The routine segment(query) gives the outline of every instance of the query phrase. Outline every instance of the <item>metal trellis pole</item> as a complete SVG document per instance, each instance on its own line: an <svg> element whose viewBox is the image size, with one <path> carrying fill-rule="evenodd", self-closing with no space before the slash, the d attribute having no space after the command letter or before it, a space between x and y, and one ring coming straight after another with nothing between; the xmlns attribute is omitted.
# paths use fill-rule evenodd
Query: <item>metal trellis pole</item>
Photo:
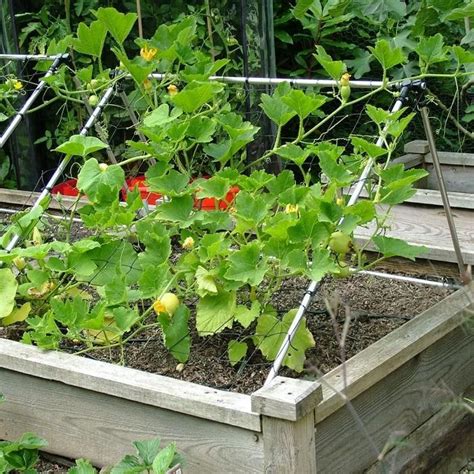
<svg viewBox="0 0 474 474"><path fill-rule="evenodd" d="M455 253L461 279L464 284L469 283L472 279L470 273L464 263L463 257L453 216L445 183L437 150L434 136L429 117L429 112L427 106L423 105L420 109L421 116L433 163L433 165L437 179L440 193L442 200Z"/></svg>
<svg viewBox="0 0 474 474"><path fill-rule="evenodd" d="M31 209L32 210L39 208L43 200L50 195L51 191L65 170L72 157L71 155L66 155L62 160L54 173L35 202ZM79 135L86 136L90 129L102 112L103 109L109 101L114 91L114 86L110 86L105 92L99 103L90 116L87 122L81 130ZM5 250L7 252L11 252L21 238L17 233L11 239Z"/></svg>
<svg viewBox="0 0 474 474"><path fill-rule="evenodd" d="M3 148L6 142L17 127L23 119L25 115L39 96L46 85L46 81L41 80L36 87L29 97L25 102L22 108L16 113L6 129L0 137L0 148ZM67 57L67 55L61 55L56 58L51 66L44 76L44 78L51 76L55 71L59 65L63 58Z"/></svg>
<svg viewBox="0 0 474 474"><path fill-rule="evenodd" d="M57 59L67 58L69 56L66 52L62 54L52 55L45 55L39 54L35 55L31 54L0 54L0 59L26 61L36 61L51 60L53 61Z"/></svg>
<svg viewBox="0 0 474 474"><path fill-rule="evenodd" d="M263 386L268 385L277 375L300 324L307 309L313 297L320 285L320 282L312 281L307 290L283 342L278 352L275 360ZM353 192L347 204L349 206L353 205L358 199L362 191L375 163L375 159L370 158L367 163ZM411 86L407 84L401 88L400 95L389 112L393 113L400 110L407 98ZM387 124L375 144L380 147L384 144L384 135L389 125ZM345 220L342 218L339 223L340 224Z"/></svg>
<svg viewBox="0 0 474 474"><path fill-rule="evenodd" d="M284 83L288 83L293 86L310 87L324 87L337 88L340 84L338 80L322 79L304 79L284 78L270 77L272 78L258 77L222 76L209 76L209 81L217 81L225 83L234 84L267 85L272 86ZM374 89L384 86L384 81L362 80L350 81L351 88L358 89ZM149 78L159 80L171 77L165 74L154 73L149 75Z"/></svg>

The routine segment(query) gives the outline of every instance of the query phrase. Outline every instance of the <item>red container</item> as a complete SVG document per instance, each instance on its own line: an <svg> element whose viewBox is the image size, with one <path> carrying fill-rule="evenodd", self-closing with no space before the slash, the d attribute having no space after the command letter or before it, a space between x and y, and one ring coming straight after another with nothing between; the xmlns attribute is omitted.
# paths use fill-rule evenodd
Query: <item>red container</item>
<svg viewBox="0 0 474 474"><path fill-rule="evenodd" d="M240 190L239 186L232 186L227 193L225 198L221 200L217 200L217 204L215 198L211 198L195 199L194 203L194 207L201 210L208 211L212 211L217 209L221 210L225 210L231 207L236 197Z"/></svg>
<svg viewBox="0 0 474 474"><path fill-rule="evenodd" d="M80 193L77 187L77 179L70 179L58 184L51 189L51 194L58 194L66 196L77 197Z"/></svg>
<svg viewBox="0 0 474 474"><path fill-rule="evenodd" d="M149 204L152 205L156 205L158 201L162 200L162 195L158 193L154 193L149 191L147 186L145 182L146 180L145 176L139 176L135 177L126 179L126 187L122 188L121 192L123 200L126 200L127 196L128 190L134 190L137 186L140 193L141 198Z"/></svg>

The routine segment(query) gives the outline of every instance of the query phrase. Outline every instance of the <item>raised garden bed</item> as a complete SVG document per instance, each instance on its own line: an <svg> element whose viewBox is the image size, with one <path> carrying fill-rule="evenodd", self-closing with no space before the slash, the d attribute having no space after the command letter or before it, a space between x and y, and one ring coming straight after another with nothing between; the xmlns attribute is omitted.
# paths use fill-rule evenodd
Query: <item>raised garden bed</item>
<svg viewBox="0 0 474 474"><path fill-rule="evenodd" d="M440 162L447 191L448 191L451 207L474 210L474 154L465 153L443 152L438 152ZM419 167L421 166L429 172L428 176L417 183L417 193L406 201L408 202L438 206L442 206L442 202L435 172L433 166L433 159L429 150L428 143L421 140L416 140L405 145L404 150L406 154L394 160L394 163L404 163L406 168Z"/></svg>
<svg viewBox="0 0 474 474"><path fill-rule="evenodd" d="M274 384L247 395L217 390L192 383L63 353L47 352L9 340L0 340L0 371L1 389L8 400L0 408L0 437L12 439L29 429L48 439L50 452L73 458L87 457L99 466L112 462L128 451L131 440L159 435L164 442L175 441L187 460L186 472L314 472L317 466L319 472L357 472L372 467L375 472L383 466L376 456L385 449L387 459L395 470L402 469L420 455L420 450L430 450L436 428L454 426L464 419L465 411L457 407L463 395L474 382L473 335L467 325L474 309L474 290L472 286L456 292L367 348L316 381L301 380L279 377ZM395 442L391 450L394 437L422 436L425 442L411 451L402 443ZM351 402L358 419L337 392L342 390ZM450 408L452 412L448 417L444 411Z"/></svg>

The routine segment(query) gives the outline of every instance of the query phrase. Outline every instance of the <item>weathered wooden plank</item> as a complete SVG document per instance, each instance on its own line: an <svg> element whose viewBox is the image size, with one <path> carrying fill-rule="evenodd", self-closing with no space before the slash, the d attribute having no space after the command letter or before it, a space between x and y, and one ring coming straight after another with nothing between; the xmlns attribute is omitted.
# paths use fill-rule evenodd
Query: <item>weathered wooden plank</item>
<svg viewBox="0 0 474 474"><path fill-rule="evenodd" d="M414 168L412 167L417 167L424 164L424 155L421 154L409 153L408 154L398 157L391 162L394 164L404 164L405 169Z"/></svg>
<svg viewBox="0 0 474 474"><path fill-rule="evenodd" d="M301 418L314 409L321 400L322 396L321 387L319 383L298 379L278 376L267 386L265 386L255 392L251 396L251 407L254 412L271 417L283 419L291 421L296 421Z"/></svg>
<svg viewBox="0 0 474 474"><path fill-rule="evenodd" d="M360 421L358 425L353 415L345 406L341 408L328 417L316 424L316 448L318 473L361 472L376 461L378 455L395 436L406 436L426 421L448 403L455 402L458 395L463 393L469 385L474 382L474 335L462 327L457 327L416 356L352 400L352 405ZM371 442L367 440L366 433Z"/></svg>
<svg viewBox="0 0 474 474"><path fill-rule="evenodd" d="M133 452L132 441L160 437L163 443L176 442L178 450L183 453L186 460L186 472L206 473L241 472L251 473L262 472L263 462L263 446L259 434L248 430L187 415L65 384L35 377L0 368L0 389L5 395L7 401L0 406L0 439L13 439L28 431L33 431L48 440L49 445L46 451L72 458L86 457L99 466L117 462L124 454Z"/></svg>
<svg viewBox="0 0 474 474"><path fill-rule="evenodd" d="M431 189L419 189L414 196L411 197L405 202L431 205L441 207L443 206L442 199L439 191ZM459 192L449 192L448 195L449 201L452 208L460 208L474 210L474 194Z"/></svg>
<svg viewBox="0 0 474 474"><path fill-rule="evenodd" d="M448 192L458 192L474 194L474 166L460 166L442 165L443 180L444 180L446 188ZM436 175L432 165L427 163L426 170L430 173L426 178L426 184L422 187L430 189L439 189Z"/></svg>
<svg viewBox="0 0 474 474"><path fill-rule="evenodd" d="M365 391L427 348L432 344L462 324L468 316L473 316L474 306L474 283L470 287L461 289L443 300L359 353L347 361L344 370L341 365L322 377L323 401L318 405L315 422L319 423L344 405L344 401L338 392L343 392L349 401Z"/></svg>
<svg viewBox="0 0 474 474"><path fill-rule="evenodd" d="M262 472L266 474L287 474L304 473L312 474L316 473L316 455L315 444L314 411L298 421L294 422L263 416L264 468ZM230 469L225 472L232 472Z"/></svg>
<svg viewBox="0 0 474 474"><path fill-rule="evenodd" d="M321 385L315 382L287 378L278 376L252 395L252 408L262 415L262 433L264 449L264 473L275 474L311 473L316 472L316 452L315 447L314 414L315 408L321 399Z"/></svg>
<svg viewBox="0 0 474 474"><path fill-rule="evenodd" d="M9 204L13 206L22 207L27 207L32 206L41 193L37 192L5 189L6 188L0 188L0 202ZM76 204L76 198L66 197L68 196L53 195L49 208L56 210L70 210L76 205L76 209L86 205L88 200L82 199Z"/></svg>
<svg viewBox="0 0 474 474"><path fill-rule="evenodd" d="M260 416L252 412L250 396L217 390L196 384L81 357L54 351L42 351L35 347L0 338L0 367L14 371L87 389L146 404L256 431L260 431Z"/></svg>
<svg viewBox="0 0 474 474"><path fill-rule="evenodd" d="M439 160L442 165L450 165L468 167L474 167L474 154L470 153L466 153L446 152L438 151ZM425 163L433 163L433 158L431 153L427 153L425 156Z"/></svg>
<svg viewBox="0 0 474 474"><path fill-rule="evenodd" d="M466 449L466 460L474 451L474 414L469 414L460 401L447 405L406 437L395 442L393 448L384 454L383 458L368 469L366 474L384 474L388 472L417 472L416 468L421 472L432 472L430 464L435 464L438 460L446 457L451 458L451 469L437 472L458 472L463 466L466 461L459 463L456 470L452 469L455 461L454 456L455 448L464 442Z"/></svg>
<svg viewBox="0 0 474 474"><path fill-rule="evenodd" d="M427 254L423 254L423 258L452 262L456 260L446 219L443 209L434 208L411 204L403 204L392 208L387 223L390 229L386 235L403 239L414 245L425 245L429 250ZM454 218L463 255L466 263L474 264L474 212L469 210L457 209L454 212ZM370 226L357 228L355 234L359 243L364 245L372 234L374 227ZM375 249L369 243L368 249ZM386 209L381 205L382 210Z"/></svg>
<svg viewBox="0 0 474 474"><path fill-rule="evenodd" d="M422 204L442 207L443 204L439 190L434 189L417 189L415 195L405 200L405 203ZM468 209L473 210L474 208L474 193L456 192L448 192L448 197L452 208ZM367 198L368 194L366 190L361 191L361 198Z"/></svg>
<svg viewBox="0 0 474 474"><path fill-rule="evenodd" d="M410 142L409 142L404 145L404 152L406 153L423 154L423 155L429 152L429 146L427 141L425 140L414 140Z"/></svg>

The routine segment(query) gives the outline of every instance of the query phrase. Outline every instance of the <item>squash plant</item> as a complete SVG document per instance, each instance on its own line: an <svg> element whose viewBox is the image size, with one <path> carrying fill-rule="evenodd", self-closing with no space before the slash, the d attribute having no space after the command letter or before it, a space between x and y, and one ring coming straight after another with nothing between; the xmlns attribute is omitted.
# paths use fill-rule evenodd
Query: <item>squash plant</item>
<svg viewBox="0 0 474 474"><path fill-rule="evenodd" d="M78 212L92 235L84 239L42 242L38 224L43 208L19 215L2 240L4 246L13 232L20 232L27 244L10 252L1 251L0 325L22 324L24 342L50 349L60 348L66 340L81 352L124 346L139 333L155 327L161 330L164 345L181 364L188 360L191 349L190 326L194 324L199 335L206 338L231 328L246 335L228 342L229 362L235 366L253 346L268 360L273 360L297 309L279 315L271 300L286 278L303 277L317 281L328 275L343 276L378 263L365 261L364 250L351 239L356 227L376 223L372 240L382 259L397 255L411 259L424 250L384 235L389 209L414 193L413 184L427 173L423 170L407 170L390 162L394 147L414 115L403 109L393 113L369 104L364 109L385 146L379 147L367 137L352 135L339 143L321 138L330 121L354 105L382 93L391 93L390 69L407 61L403 51L380 39L369 51L383 70L383 86L363 94L352 94L345 64L330 57L322 47L314 55L329 76L341 83L332 95L295 89L283 83L270 95L262 94L260 108L274 122L277 131L274 146L249 163L245 152L260 130L229 105L229 88L208 78L223 65L192 49L193 24L185 18L180 26L160 26L153 39L137 41L141 54L129 59L121 46L133 24L135 17L107 9L107 15L100 9L92 26L80 26L76 46L85 41L88 47L101 84L99 89L129 73L135 84L134 94L143 102L138 130L146 140L128 140L126 156L117 164L100 163L100 151L107 146L98 139L74 136L56 150L76 157L81 164L77 186L89 201ZM449 79L465 75L464 69L474 56L459 46L447 47L436 37L421 39L417 49L421 68L420 79L430 75L430 64L446 60L458 66ZM146 178L151 191L161 194L164 201L150 213L139 212L144 206L137 189L128 193L125 204L118 199L130 163L149 163ZM302 371L306 350L316 343L304 320L283 363L296 371ZM114 52L121 64L117 74L106 80L100 61L100 44L87 43L97 33L99 40L109 33L117 43ZM344 190L357 182L367 162L375 162L373 175L367 184L368 198L349 206ZM277 155L287 166L277 177L264 171L265 162ZM216 210L204 211L195 204L206 197L216 199ZM282 139L288 123L297 124L298 135L291 141ZM150 71L164 72L165 78L148 85ZM325 177L324 185L312 170L311 163L316 161ZM213 176L201 178L194 175L204 164ZM232 188L240 190L234 200L226 201ZM219 200L225 201L225 210L218 206Z"/></svg>

